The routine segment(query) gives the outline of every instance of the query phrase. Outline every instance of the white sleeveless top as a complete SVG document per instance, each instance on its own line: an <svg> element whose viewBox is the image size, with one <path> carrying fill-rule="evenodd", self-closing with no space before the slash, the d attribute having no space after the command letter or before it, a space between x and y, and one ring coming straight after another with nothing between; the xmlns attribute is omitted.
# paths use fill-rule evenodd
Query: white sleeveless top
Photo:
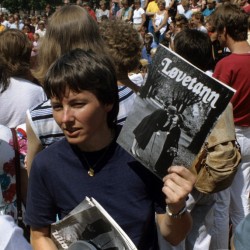
<svg viewBox="0 0 250 250"><path fill-rule="evenodd" d="M157 27L161 24L164 19L164 13L160 14L155 13L155 24ZM160 34L163 34L166 30L167 26L167 22L166 25L161 28L160 30Z"/></svg>

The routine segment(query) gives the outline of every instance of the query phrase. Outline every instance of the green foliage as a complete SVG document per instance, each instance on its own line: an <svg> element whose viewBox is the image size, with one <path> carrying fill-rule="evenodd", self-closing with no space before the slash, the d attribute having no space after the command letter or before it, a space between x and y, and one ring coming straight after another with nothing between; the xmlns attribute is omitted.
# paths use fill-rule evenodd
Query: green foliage
<svg viewBox="0 0 250 250"><path fill-rule="evenodd" d="M62 4L62 0L38 0L40 1L34 0L14 0L16 1L10 0L0 0L0 2L1 6L6 8L7 9L12 13L13 13L17 12L21 10L26 12L30 12L32 10L36 10L41 11L45 9L46 4L51 4L49 5L54 6Z"/></svg>

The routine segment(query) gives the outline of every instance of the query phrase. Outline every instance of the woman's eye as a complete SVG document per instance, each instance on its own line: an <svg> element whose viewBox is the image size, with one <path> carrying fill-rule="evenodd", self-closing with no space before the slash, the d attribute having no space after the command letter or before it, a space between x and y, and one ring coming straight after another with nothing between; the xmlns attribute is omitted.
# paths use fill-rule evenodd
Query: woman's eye
<svg viewBox="0 0 250 250"><path fill-rule="evenodd" d="M52 105L52 109L56 111L58 111L62 109L62 106L60 105Z"/></svg>
<svg viewBox="0 0 250 250"><path fill-rule="evenodd" d="M86 103L74 103L72 106L76 108L80 108L84 106L85 106Z"/></svg>

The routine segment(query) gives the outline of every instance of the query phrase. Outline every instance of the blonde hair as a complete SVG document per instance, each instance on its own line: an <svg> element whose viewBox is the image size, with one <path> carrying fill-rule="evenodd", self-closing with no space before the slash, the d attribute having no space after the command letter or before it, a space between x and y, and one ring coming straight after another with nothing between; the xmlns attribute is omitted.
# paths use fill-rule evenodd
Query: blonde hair
<svg viewBox="0 0 250 250"><path fill-rule="evenodd" d="M97 23L94 20L86 11L85 9L79 6L75 5L63 6L59 11L57 11L50 17L46 33L42 41L38 56L38 64L37 69L33 70L33 74L40 83L43 84L44 78L47 71L51 64L58 58L63 54L75 48L90 49L98 53L104 53L104 43L100 35Z"/></svg>

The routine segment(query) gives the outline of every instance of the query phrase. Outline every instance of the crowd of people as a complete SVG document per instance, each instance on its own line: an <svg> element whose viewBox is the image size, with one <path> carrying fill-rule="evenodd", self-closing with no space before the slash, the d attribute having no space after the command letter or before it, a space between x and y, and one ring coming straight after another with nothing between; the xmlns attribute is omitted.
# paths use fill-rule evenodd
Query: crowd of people
<svg viewBox="0 0 250 250"><path fill-rule="evenodd" d="M0 205L0 222L7 227L0 227L0 248L5 250L20 249L56 249L50 235L50 225L59 219L63 218L87 196L95 198L110 214L123 229L139 249L183 250L188 249L206 250L229 249L249 249L248 236L250 219L250 116L249 108L250 94L250 35L250 3L246 0L235 2L218 2L214 0L151 0L123 0L101 1L94 5L90 2L78 0L72 3L68 0L64 0L63 5L51 7L48 3L41 15L0 14ZM153 66L155 53L161 44L174 51L201 70L233 88L236 92L207 139L208 145L212 139L218 143L210 151L219 153L222 166L231 163L239 144L241 149L241 160L231 185L220 192L204 193L195 187L196 175L184 166L171 166L181 132L182 116L177 114L172 105L163 110L156 110L154 114L145 118L139 126L148 131L150 124L163 131L175 130L173 138L167 137L156 166L164 175L162 181L145 168L118 144L116 140L137 95L143 96L139 88L150 89L150 81L146 82L148 73ZM17 199L15 187L21 188L25 225L30 226L30 237L27 242L17 224ZM15 151L11 128L16 128L21 158L21 185L15 184ZM149 138L140 135L136 128L134 132L135 137L132 147L132 155L138 156L140 148L146 147L154 131L148 134ZM158 122L164 112L174 125L166 126L166 121ZM161 169L163 163L168 167L168 171ZM227 144L236 138L237 144ZM169 162L163 161L169 153Z"/></svg>

